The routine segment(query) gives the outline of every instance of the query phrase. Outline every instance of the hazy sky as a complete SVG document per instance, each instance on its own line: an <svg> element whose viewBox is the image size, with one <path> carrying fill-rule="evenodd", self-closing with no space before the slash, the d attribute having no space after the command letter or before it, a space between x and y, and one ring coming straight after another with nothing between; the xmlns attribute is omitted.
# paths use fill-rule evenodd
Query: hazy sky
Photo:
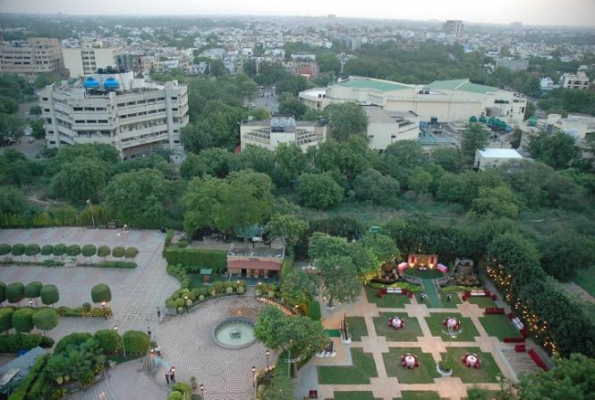
<svg viewBox="0 0 595 400"><path fill-rule="evenodd" d="M0 11L7 12L85 14L103 15L110 14L174 15L283 15L316 16L332 14L342 17L360 17L421 20L438 19L461 19L465 21L489 23L508 23L521 20L525 24L548 25L582 25L595 26L595 0L412 0L274 0L0 0Z"/></svg>

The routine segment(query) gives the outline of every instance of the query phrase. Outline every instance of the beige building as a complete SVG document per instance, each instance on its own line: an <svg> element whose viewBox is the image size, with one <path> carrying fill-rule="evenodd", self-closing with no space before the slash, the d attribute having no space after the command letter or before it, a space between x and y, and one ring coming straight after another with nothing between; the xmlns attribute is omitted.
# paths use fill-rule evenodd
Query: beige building
<svg viewBox="0 0 595 400"><path fill-rule="evenodd" d="M575 89L588 89L590 85L590 81L587 75L584 71L578 71L577 74L566 73L561 76L559 84L562 88Z"/></svg>
<svg viewBox="0 0 595 400"><path fill-rule="evenodd" d="M23 78L33 80L40 74L45 73L54 72L64 76L65 72L60 44L57 39L47 38L30 38L25 41L19 41L5 42L0 44L0 72L17 74Z"/></svg>
<svg viewBox="0 0 595 400"><path fill-rule="evenodd" d="M372 149L379 151L385 150L391 144L401 140L418 140L420 135L419 122L419 117L412 112L405 113L401 112L387 111L378 106L365 106L364 109L368 118L368 126L367 130L368 146Z"/></svg>
<svg viewBox="0 0 595 400"><path fill-rule="evenodd" d="M497 117L509 124L522 123L527 101L522 95L496 88L472 83L467 79L440 81L433 82L428 85L412 85L377 79L353 76L346 80L325 88L317 88L304 91L299 94L300 100L310 108L318 110L324 109L329 103L348 102L357 102L363 105L375 105L383 107L386 111L411 112L417 114L421 122L427 122L431 121L444 123L455 122L467 122L471 116Z"/></svg>
<svg viewBox="0 0 595 400"><path fill-rule="evenodd" d="M296 121L293 116L283 115L274 115L270 120L258 121L243 121L240 128L241 142L241 148L243 149L248 145L254 145L274 151L280 143L296 143L304 150L311 146L315 146L327 139L327 128L325 125L315 121Z"/></svg>
<svg viewBox="0 0 595 400"><path fill-rule="evenodd" d="M121 50L116 47L102 47L101 43L97 43L83 42L80 48L63 48L63 54L65 67L69 70L70 78L76 78L95 73L100 69L104 69L108 67L116 68L117 64L116 56Z"/></svg>
<svg viewBox="0 0 595 400"><path fill-rule="evenodd" d="M476 152L474 165L476 169L484 171L484 170L497 167L503 164L512 160L519 160L524 158L514 149L503 149L489 148L482 150L477 150Z"/></svg>
<svg viewBox="0 0 595 400"><path fill-rule="evenodd" d="M78 143L104 143L112 145L120 152L123 158L130 158L159 149L169 149L177 156L184 154L180 139L180 130L188 124L188 98L186 85L179 85L177 81L168 82L164 85L145 83L144 79L134 79L133 72L124 73L107 73L90 75L72 85L49 85L40 94L43 119L48 147L58 147Z"/></svg>

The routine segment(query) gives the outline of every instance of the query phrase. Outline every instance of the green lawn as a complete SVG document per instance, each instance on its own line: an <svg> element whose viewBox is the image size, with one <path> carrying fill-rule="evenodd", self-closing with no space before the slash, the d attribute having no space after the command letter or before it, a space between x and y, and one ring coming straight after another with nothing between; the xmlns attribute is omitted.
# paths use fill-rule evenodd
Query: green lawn
<svg viewBox="0 0 595 400"><path fill-rule="evenodd" d="M387 341L417 341L419 336L423 336L423 334L416 318L409 317L406 313L394 313L380 313L378 317L373 318L377 336L382 336L386 337ZM398 331L388 326L388 318L397 316L403 319L405 323L405 328Z"/></svg>
<svg viewBox="0 0 595 400"><path fill-rule="evenodd" d="M336 391L338 392L334 392L334 400L380 400L373 396L373 392L352 391L346 392L342 392Z"/></svg>
<svg viewBox="0 0 595 400"><path fill-rule="evenodd" d="M405 400L440 400L440 397L437 392L427 391L403 391L401 393L402 397L393 399L394 400L400 400L398 399Z"/></svg>
<svg viewBox="0 0 595 400"><path fill-rule="evenodd" d="M460 377L463 383L498 383L496 377L502 374L492 355L488 353L484 353L478 348L457 348L451 347L448 351L448 356L453 366L453 377ZM480 369L468 368L462 363L462 357L467 353L477 354L481 362ZM443 361L447 355L443 355L442 357Z"/></svg>
<svg viewBox="0 0 595 400"><path fill-rule="evenodd" d="M347 321L352 341L360 341L362 336L368 336L368 333L364 317L347 317Z"/></svg>
<svg viewBox="0 0 595 400"><path fill-rule="evenodd" d="M384 353L383 357L388 376L398 378L399 383L409 384L422 383L433 383L435 378L440 377L436 369L436 364L430 353L422 353L421 348L390 348L389 353ZM407 353L410 353L417 356L420 363L420 366L411 370L403 367L401 364L401 356Z"/></svg>
<svg viewBox="0 0 595 400"><path fill-rule="evenodd" d="M422 278L423 279L435 279L440 278L444 276L443 273L436 269L422 270L415 268L408 268L405 270L405 274L408 275Z"/></svg>
<svg viewBox="0 0 595 400"><path fill-rule="evenodd" d="M318 375L320 384L370 384L370 377L377 377L377 369L372 355L368 353L364 353L362 349L354 348L351 351L353 366L318 366Z"/></svg>
<svg viewBox="0 0 595 400"><path fill-rule="evenodd" d="M443 308L457 308L457 304L461 304L461 300L457 292L454 293L451 293L452 297L450 302L447 301L447 294L442 293L441 295L440 293L440 298L442 302L443 306Z"/></svg>
<svg viewBox="0 0 595 400"><path fill-rule="evenodd" d="M471 319L462 317L460 313L451 313L447 314L443 313L438 314L436 312L425 319L431 331L433 336L440 336L445 342L449 340L448 335L443 332L447 330L443 323L444 320L449 317L456 317L460 321L462 332L457 337L452 339L454 341L473 341L475 337L480 336Z"/></svg>
<svg viewBox="0 0 595 400"><path fill-rule="evenodd" d="M470 303L478 305L480 308L497 307L496 303L493 301L491 297L475 297L471 296L473 297L469 297L467 301Z"/></svg>
<svg viewBox="0 0 595 400"><path fill-rule="evenodd" d="M514 327L506 315L486 315L486 316L479 318L480 322L488 334L488 335L496 337L502 340L508 337L521 337L520 333Z"/></svg>
<svg viewBox="0 0 595 400"><path fill-rule="evenodd" d="M590 268L586 269L578 269L576 275L575 282L594 297L595 295L595 266L591 266Z"/></svg>
<svg viewBox="0 0 595 400"><path fill-rule="evenodd" d="M397 294L390 294L384 295L382 299L377 297L379 290L368 287L365 287L365 291L368 302L376 304L380 308L404 308L404 305L410 303L408 296Z"/></svg>
<svg viewBox="0 0 595 400"><path fill-rule="evenodd" d="M202 275L198 274L188 274L188 277L190 281L190 289L199 288L205 287L205 286L202 280L203 279ZM210 282L223 281L227 280L226 279L226 278L220 275L211 275L210 280Z"/></svg>

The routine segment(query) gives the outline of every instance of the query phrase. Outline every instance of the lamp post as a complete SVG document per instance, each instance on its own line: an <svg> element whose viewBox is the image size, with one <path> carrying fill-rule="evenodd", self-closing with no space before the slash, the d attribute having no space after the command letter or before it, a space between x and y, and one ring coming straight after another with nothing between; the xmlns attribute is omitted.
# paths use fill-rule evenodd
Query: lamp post
<svg viewBox="0 0 595 400"><path fill-rule="evenodd" d="M104 319L108 320L107 319L106 310L106 303L105 301L101 303L101 305L103 313Z"/></svg>
<svg viewBox="0 0 595 400"><path fill-rule="evenodd" d="M30 308L33 308L33 300L29 300L29 304Z"/></svg>
<svg viewBox="0 0 595 400"><path fill-rule="evenodd" d="M251 369L252 371L253 387L256 388L256 378L255 380L256 372L256 367L254 366L253 365Z"/></svg>
<svg viewBox="0 0 595 400"><path fill-rule="evenodd" d="M126 354L124 342L123 336L120 336L122 343L123 356L126 358L127 357ZM117 334L118 330L118 326L116 325L115 324L114 329L116 332Z"/></svg>
<svg viewBox="0 0 595 400"><path fill-rule="evenodd" d="M96 228L96 226L94 217L92 208L92 204L90 198L89 200L88 198L87 203L89 206L92 219L93 227L94 228Z"/></svg>
<svg viewBox="0 0 595 400"><path fill-rule="evenodd" d="M188 297L186 294L184 297L186 310L187 314L189 312L188 303Z"/></svg>
<svg viewBox="0 0 595 400"><path fill-rule="evenodd" d="M199 388L201 392L201 400L204 400L204 384L201 383L199 387Z"/></svg>
<svg viewBox="0 0 595 400"><path fill-rule="evenodd" d="M269 369L269 362L270 350L267 349L265 353L266 354L266 358L267 372Z"/></svg>

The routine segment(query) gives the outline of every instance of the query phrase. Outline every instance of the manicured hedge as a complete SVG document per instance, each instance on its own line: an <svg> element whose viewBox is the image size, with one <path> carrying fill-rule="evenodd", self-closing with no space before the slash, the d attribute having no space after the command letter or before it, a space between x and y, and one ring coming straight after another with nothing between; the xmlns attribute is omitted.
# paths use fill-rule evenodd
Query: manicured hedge
<svg viewBox="0 0 595 400"><path fill-rule="evenodd" d="M139 354L144 355L148 351L150 344L150 340L146 332L138 331L131 330L124 333L123 338L124 342L125 350L128 354Z"/></svg>
<svg viewBox="0 0 595 400"><path fill-rule="evenodd" d="M221 272L225 270L227 266L227 252L220 250L211 250L188 248L169 248L165 250L165 257L169 264L176 265L182 265L188 273L198 273L201 268L209 268L214 270L214 272Z"/></svg>
<svg viewBox="0 0 595 400"><path fill-rule="evenodd" d="M38 381L45 381L45 375L43 371L50 357L50 354L44 354L36 359L35 363L30 370L28 375L19 383L16 389L8 398L10 400L15 400L36 399L44 397L41 392L44 388L34 384Z"/></svg>
<svg viewBox="0 0 595 400"><path fill-rule="evenodd" d="M94 337L98 342L100 346L103 350L105 354L120 354L122 346L122 341L121 337L118 332L113 329L105 329L103 330L98 330L94 335Z"/></svg>
<svg viewBox="0 0 595 400"><path fill-rule="evenodd" d="M62 317L81 317L85 318L89 317L96 318L110 317L114 314L109 306L104 307L97 307L86 310L84 306L73 308L62 306L57 309L58 315Z"/></svg>
<svg viewBox="0 0 595 400"><path fill-rule="evenodd" d="M46 348L53 346L54 342L50 337L46 337L39 334L31 334L25 335L16 333L18 334L4 335L0 335L0 353L16 353L21 350L29 350L38 346Z"/></svg>
<svg viewBox="0 0 595 400"><path fill-rule="evenodd" d="M112 297L110 287L105 284L96 284L91 290L91 297L93 302L96 303L106 302L110 302Z"/></svg>

